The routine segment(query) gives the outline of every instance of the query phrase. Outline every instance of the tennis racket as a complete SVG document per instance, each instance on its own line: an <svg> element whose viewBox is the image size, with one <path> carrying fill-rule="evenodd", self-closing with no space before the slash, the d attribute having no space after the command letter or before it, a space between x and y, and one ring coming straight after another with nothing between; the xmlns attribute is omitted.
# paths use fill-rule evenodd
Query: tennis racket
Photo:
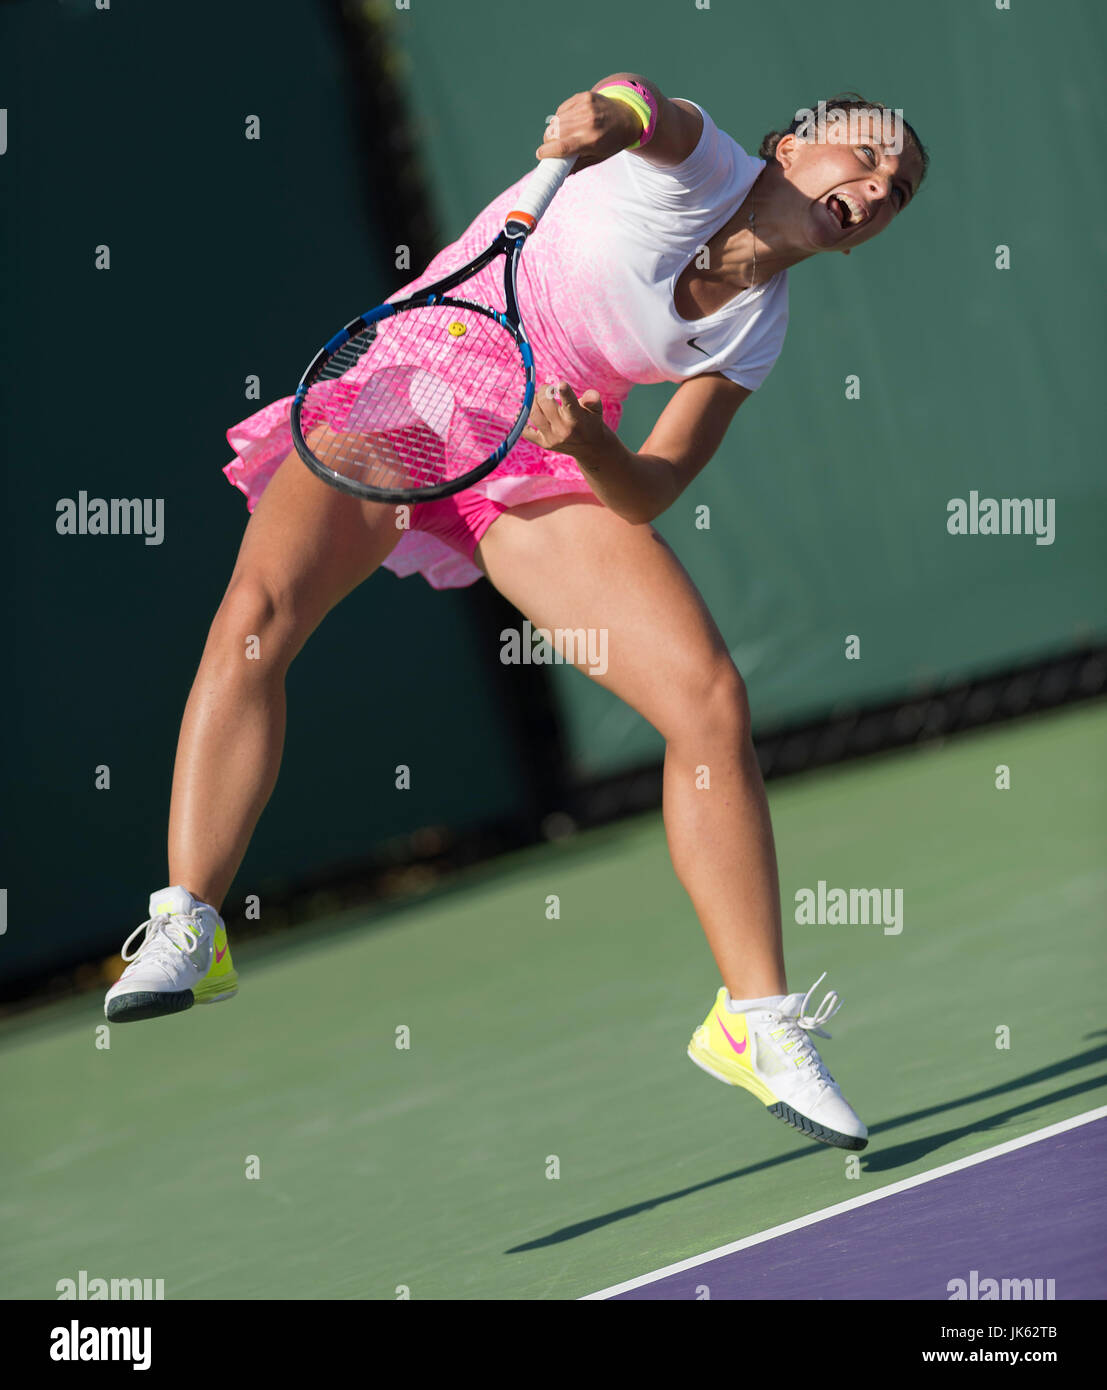
<svg viewBox="0 0 1107 1390"><path fill-rule="evenodd" d="M523 248L576 159L543 159L522 188L518 204L490 246L462 268L403 300L381 305L353 319L320 350L300 380L291 407L291 431L296 450L312 472L343 492L375 501L421 503L452 495L483 478L504 459L525 428L535 397L535 371L532 351L519 316L515 280ZM452 294L499 256L504 256L504 311Z"/></svg>

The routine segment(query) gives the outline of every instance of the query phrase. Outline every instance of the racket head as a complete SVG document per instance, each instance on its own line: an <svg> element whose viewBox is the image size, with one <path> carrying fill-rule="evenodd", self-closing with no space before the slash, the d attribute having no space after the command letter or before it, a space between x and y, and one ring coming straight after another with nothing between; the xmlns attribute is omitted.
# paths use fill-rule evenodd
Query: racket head
<svg viewBox="0 0 1107 1390"><path fill-rule="evenodd" d="M503 313L478 303L428 291L382 306L356 318L327 343L307 369L294 395L290 418L294 444L303 461L321 478L350 495L381 502L418 503L449 496L480 480L499 464L524 430L535 395L533 354L519 325Z"/></svg>

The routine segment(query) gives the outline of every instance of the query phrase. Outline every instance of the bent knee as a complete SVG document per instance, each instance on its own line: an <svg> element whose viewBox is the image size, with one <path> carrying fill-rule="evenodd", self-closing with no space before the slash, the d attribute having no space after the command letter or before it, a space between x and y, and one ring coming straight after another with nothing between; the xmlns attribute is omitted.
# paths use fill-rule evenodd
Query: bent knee
<svg viewBox="0 0 1107 1390"><path fill-rule="evenodd" d="M246 656L265 665L289 662L306 640L314 624L308 625L297 611L293 596L259 575L245 574L233 576L212 624L211 639L229 655Z"/></svg>
<svg viewBox="0 0 1107 1390"><path fill-rule="evenodd" d="M732 745L748 741L751 733L751 718L746 684L732 660L725 654L710 662L682 684L676 721L681 737L686 735L698 741L708 740Z"/></svg>

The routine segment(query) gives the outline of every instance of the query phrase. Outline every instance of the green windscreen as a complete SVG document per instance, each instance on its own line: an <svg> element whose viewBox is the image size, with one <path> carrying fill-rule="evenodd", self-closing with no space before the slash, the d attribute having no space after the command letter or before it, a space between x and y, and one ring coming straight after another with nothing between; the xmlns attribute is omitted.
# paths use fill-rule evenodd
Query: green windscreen
<svg viewBox="0 0 1107 1390"><path fill-rule="evenodd" d="M850 256L821 256L790 271L790 326L783 352L764 386L743 406L716 457L658 523L702 591L750 688L756 728L761 730L887 700L1073 648L1107 634L1107 567L1100 533L1107 493L1100 425L1104 344L1101 261L1106 185L1093 167L1107 11L1092 0L997 8L990 0L845 6L798 0L786 6L567 0L550 19L490 0L449 0L421 0L391 19L444 233L451 240L492 197L530 167L547 116L567 97L615 71L641 72L672 96L693 99L750 152L802 108L847 89L902 110L931 152L931 172L917 199L884 235ZM657 756L661 740L637 715L573 670L553 671L577 775L610 772ZM988 498L1036 501L1049 544L1027 534L949 534L949 503L975 495L978 526ZM673 388L641 386L629 399L620 436L638 449Z"/></svg>
<svg viewBox="0 0 1107 1390"><path fill-rule="evenodd" d="M342 324L395 289L400 280L364 199L365 170L354 140L350 91L338 33L315 0L98 9L89 3L4 5L0 60L8 138L0 169L4 183L5 367L2 380L5 490L5 830L0 884L7 892L7 931L0 936L0 975L9 979L119 948L166 880L166 829L177 732L211 620L223 596L248 516L245 499L220 472L232 456L224 431L271 401L291 394L312 353ZM380 573L340 605L310 640L289 673L286 752L279 782L227 902L230 915L256 894L263 919L275 893L361 859L380 842L427 825L463 829L516 813L523 793L514 751L503 737L495 674L477 642L471 594L434 592L422 581ZM161 540L148 546L142 534L58 534L57 503L95 498L161 501Z"/></svg>

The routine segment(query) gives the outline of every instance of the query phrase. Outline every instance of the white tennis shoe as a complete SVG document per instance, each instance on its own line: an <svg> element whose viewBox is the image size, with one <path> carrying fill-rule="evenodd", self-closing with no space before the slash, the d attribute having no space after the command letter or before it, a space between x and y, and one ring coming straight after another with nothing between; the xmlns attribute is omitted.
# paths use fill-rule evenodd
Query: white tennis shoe
<svg viewBox="0 0 1107 1390"><path fill-rule="evenodd" d="M173 886L152 894L149 904L150 918L130 934L120 954L128 964L119 980L107 991L104 1015L112 1022L136 1021L181 1012L196 1003L211 1003L229 999L237 993L238 979L232 964L223 920L212 906L196 901L182 886ZM135 950L128 954L139 933L144 933Z"/></svg>
<svg viewBox="0 0 1107 1390"><path fill-rule="evenodd" d="M686 1052L693 1062L721 1081L745 1088L760 1099L775 1116L812 1139L836 1147L857 1150L867 1147L868 1130L845 1099L814 1046L810 1034L830 1039L821 1026L840 1009L838 994L830 991L812 1016L805 1013L812 994L825 977L825 971L805 995L792 994L771 1006L734 1013L729 1009L727 988L721 988L706 1020L695 1032Z"/></svg>

